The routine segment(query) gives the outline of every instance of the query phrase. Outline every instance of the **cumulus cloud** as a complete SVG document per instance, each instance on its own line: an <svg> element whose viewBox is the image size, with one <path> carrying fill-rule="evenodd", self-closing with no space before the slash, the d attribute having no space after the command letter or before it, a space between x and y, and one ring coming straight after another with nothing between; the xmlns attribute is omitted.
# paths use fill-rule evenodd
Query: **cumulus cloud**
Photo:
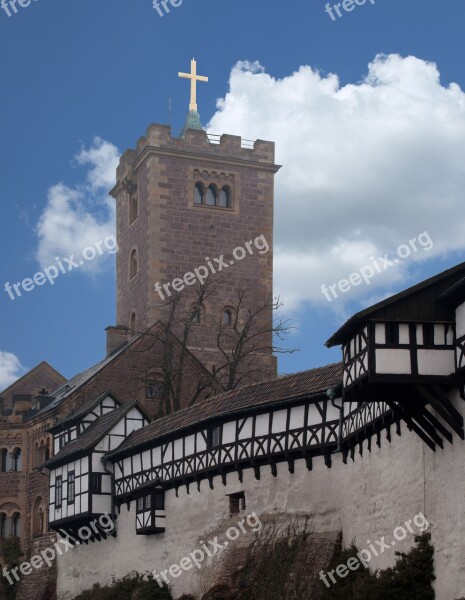
<svg viewBox="0 0 465 600"><path fill-rule="evenodd" d="M420 248L406 259L373 278L371 284L354 287L344 298L382 294L381 289L403 281L416 263L465 248L463 198L465 186L465 95L457 84L442 85L437 65L412 56L378 55L368 67L368 72L361 81L341 85L337 74L322 74L309 66L301 66L299 70L282 79L273 78L259 63L239 62L231 71L229 93L217 102L217 111L208 125L209 131L277 141L277 162L284 165L276 178L275 287L289 306L296 307L307 301L326 302L321 292L321 284L333 284L387 253L394 257L399 246L427 231L434 244L433 249Z"/></svg>
<svg viewBox="0 0 465 600"><path fill-rule="evenodd" d="M115 183L115 172L119 157L119 150L112 144L96 136L89 148L83 148L75 157L75 164L88 168L84 183L71 188L62 182L49 187L46 206L38 222L37 231L39 241L36 258L42 267L55 264L55 257L63 258L73 254L79 256L86 247L91 246L115 233L115 205L113 199L109 197L108 192ZM82 268L95 273L102 267L103 262L100 258L93 261L85 262Z"/></svg>
<svg viewBox="0 0 465 600"><path fill-rule="evenodd" d="M26 372L26 370L22 365L19 359L12 353L0 350L0 390L3 390L9 386Z"/></svg>

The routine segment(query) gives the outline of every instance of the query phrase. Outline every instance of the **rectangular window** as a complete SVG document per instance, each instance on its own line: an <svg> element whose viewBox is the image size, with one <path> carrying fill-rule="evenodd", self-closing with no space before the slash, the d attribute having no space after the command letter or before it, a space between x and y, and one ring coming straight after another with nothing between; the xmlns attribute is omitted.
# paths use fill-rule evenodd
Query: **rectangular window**
<svg viewBox="0 0 465 600"><path fill-rule="evenodd" d="M61 508L62 502L62 476L58 476L56 479L55 486L55 508Z"/></svg>
<svg viewBox="0 0 465 600"><path fill-rule="evenodd" d="M137 511L139 512L143 512L144 510L144 497L139 497L137 501Z"/></svg>
<svg viewBox="0 0 465 600"><path fill-rule="evenodd" d="M385 325L386 341L386 345L399 345L399 323L386 323Z"/></svg>
<svg viewBox="0 0 465 600"><path fill-rule="evenodd" d="M102 491L102 474L97 473L93 473L91 477L91 492L95 494L100 494Z"/></svg>
<svg viewBox="0 0 465 600"><path fill-rule="evenodd" d="M211 448L215 448L219 446L220 445L221 431L221 427L219 426L213 428L209 430L209 447Z"/></svg>
<svg viewBox="0 0 465 600"><path fill-rule="evenodd" d="M75 472L71 471L68 475L67 495L67 499L68 505L73 504L74 504L75 498Z"/></svg>
<svg viewBox="0 0 465 600"><path fill-rule="evenodd" d="M423 324L423 341L424 345L430 345L430 346L434 345L434 324L432 323L425 323L427 324Z"/></svg>
<svg viewBox="0 0 465 600"><path fill-rule="evenodd" d="M146 398L149 399L161 399L164 391L164 385L162 384L147 384L146 387Z"/></svg>
<svg viewBox="0 0 465 600"><path fill-rule="evenodd" d="M245 496L245 492L238 492L240 493L230 494L229 497L229 507L231 515L237 514L242 511L246 509Z"/></svg>

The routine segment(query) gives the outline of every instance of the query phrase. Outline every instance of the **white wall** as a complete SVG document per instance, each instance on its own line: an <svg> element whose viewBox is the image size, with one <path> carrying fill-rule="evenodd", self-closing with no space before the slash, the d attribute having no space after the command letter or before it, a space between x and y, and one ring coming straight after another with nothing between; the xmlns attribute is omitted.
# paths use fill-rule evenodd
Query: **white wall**
<svg viewBox="0 0 465 600"><path fill-rule="evenodd" d="M207 482L202 482L200 494L195 484L190 486L190 495L181 487L177 499L173 490L166 495L166 534L147 536L135 536L135 502L129 512L124 504L117 522L118 537L104 542L77 547L58 560L58 584L59 600L70 599L96 582L110 582L112 577L120 578L134 570L141 572L166 569L200 546L200 540L212 539L214 535L224 536L226 529L238 521L239 517L230 518L227 494L245 490L247 509L245 513L310 515L310 526L315 532L343 531L345 545L355 540L360 549L368 547L367 540L373 541L385 536L387 542L392 541L393 530L422 511L431 523L435 556L437 600L453 600L463 597L465 590L465 555L464 551L465 523L461 513L465 494L464 460L465 444L455 435L453 445L433 453L402 424L402 436L398 437L392 430L392 444L387 443L383 432L382 449L372 443L372 453L356 454L355 461L344 465L340 455L335 455L332 468L328 469L321 458L315 459L313 472L307 471L304 461L296 461L294 475L289 474L286 463L278 464L278 477L273 479L268 467L262 468L260 481L255 480L252 469L244 471L244 483L240 483L235 474L228 475L227 487L223 486L219 477L214 479L214 489L210 490ZM174 597L195 592L199 584L199 572L187 571L173 581ZM394 550L407 550L414 542L414 533L371 562L372 568L383 568L395 562Z"/></svg>

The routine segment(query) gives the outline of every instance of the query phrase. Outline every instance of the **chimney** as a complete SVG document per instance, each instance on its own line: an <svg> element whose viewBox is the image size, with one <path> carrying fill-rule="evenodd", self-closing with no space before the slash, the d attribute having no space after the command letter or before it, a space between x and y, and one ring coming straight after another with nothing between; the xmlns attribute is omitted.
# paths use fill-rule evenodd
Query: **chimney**
<svg viewBox="0 0 465 600"><path fill-rule="evenodd" d="M127 344L129 335L129 331L128 327L124 326L120 326L110 326L106 328L107 337L106 344L106 356L108 357L123 346Z"/></svg>

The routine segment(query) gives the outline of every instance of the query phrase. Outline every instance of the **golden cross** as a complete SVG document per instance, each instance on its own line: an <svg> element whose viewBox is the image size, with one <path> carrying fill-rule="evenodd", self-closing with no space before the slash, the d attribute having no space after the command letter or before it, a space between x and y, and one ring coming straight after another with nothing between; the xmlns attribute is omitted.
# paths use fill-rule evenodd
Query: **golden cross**
<svg viewBox="0 0 465 600"><path fill-rule="evenodd" d="M189 79L191 80L191 93L189 109L191 111L197 111L196 93L197 91L197 81L208 82L208 77L200 76L197 75L197 69L196 60L192 58L191 63L191 73L185 73L179 72L177 77Z"/></svg>

